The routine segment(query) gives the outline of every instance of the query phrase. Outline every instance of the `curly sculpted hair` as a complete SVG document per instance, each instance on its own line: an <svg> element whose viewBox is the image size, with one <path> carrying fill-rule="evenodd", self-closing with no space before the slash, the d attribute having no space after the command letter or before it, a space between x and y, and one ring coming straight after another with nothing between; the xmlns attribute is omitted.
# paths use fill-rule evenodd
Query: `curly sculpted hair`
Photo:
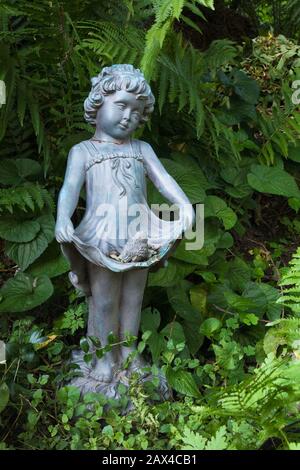
<svg viewBox="0 0 300 470"><path fill-rule="evenodd" d="M87 98L84 102L84 117L86 121L94 126L96 125L96 118L98 109L103 103L105 96L120 90L124 90L136 94L137 99L145 100L145 105L140 124L142 124L148 120L149 115L153 112L155 100L150 87L141 71L128 64L117 64L109 67L105 67L98 76L91 79L92 88Z"/></svg>

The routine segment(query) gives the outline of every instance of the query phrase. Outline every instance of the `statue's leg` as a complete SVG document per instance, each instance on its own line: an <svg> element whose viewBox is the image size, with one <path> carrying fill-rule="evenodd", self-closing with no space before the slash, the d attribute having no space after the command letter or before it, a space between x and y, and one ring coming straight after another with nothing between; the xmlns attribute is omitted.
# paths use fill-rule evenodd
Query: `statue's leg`
<svg viewBox="0 0 300 470"><path fill-rule="evenodd" d="M107 337L111 331L118 337L119 329L119 305L122 277L122 273L116 273L88 262L88 269L92 296L89 299L89 309L88 334L98 337L103 345L107 345ZM118 359L118 352L115 347L112 351L106 353L104 357L97 360L95 365L90 375L100 381L105 382L110 382L113 375L113 369Z"/></svg>
<svg viewBox="0 0 300 470"><path fill-rule="evenodd" d="M144 269L140 270L132 270L123 274L123 278L120 301L120 339L123 340L126 333L130 333L131 335L138 336L141 316L141 312L143 297L148 275L148 269ZM122 346L120 349L120 359L122 362L127 358L129 354L136 350L136 343L132 347L126 347Z"/></svg>

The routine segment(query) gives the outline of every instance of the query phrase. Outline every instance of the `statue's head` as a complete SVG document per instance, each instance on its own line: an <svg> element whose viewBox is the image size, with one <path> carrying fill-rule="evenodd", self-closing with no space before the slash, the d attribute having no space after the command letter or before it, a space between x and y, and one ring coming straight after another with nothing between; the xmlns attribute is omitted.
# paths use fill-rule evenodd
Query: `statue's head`
<svg viewBox="0 0 300 470"><path fill-rule="evenodd" d="M118 114L129 102L132 127L131 131L146 122L154 107L155 100L150 87L141 71L128 64L117 64L109 67L105 67L98 76L91 79L92 87L88 97L84 102L85 120L92 125L103 127L109 114L113 116L108 125L112 126L119 119ZM102 107L107 109L100 109Z"/></svg>

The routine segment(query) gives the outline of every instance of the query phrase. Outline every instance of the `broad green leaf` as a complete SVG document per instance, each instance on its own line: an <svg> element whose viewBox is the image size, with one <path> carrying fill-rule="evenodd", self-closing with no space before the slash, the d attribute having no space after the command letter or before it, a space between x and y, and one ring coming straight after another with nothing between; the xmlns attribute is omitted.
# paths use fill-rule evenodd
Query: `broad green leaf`
<svg viewBox="0 0 300 470"><path fill-rule="evenodd" d="M296 182L293 176L288 173L284 170L277 167L267 167L267 166L255 164L251 166L251 171L248 175L248 182L251 187L257 191L262 193L266 193L278 195L287 197L291 197L300 198L300 192Z"/></svg>
<svg viewBox="0 0 300 470"><path fill-rule="evenodd" d="M162 162L167 170L171 174L173 173L174 163L180 165L186 171L188 167L190 175L193 173L194 178L196 177L199 184L204 191L217 187L213 183L209 182L203 172L198 162L191 156L187 154L180 152L172 152L171 157L173 159L161 159Z"/></svg>
<svg viewBox="0 0 300 470"><path fill-rule="evenodd" d="M163 336L155 331L153 331L151 335L148 339L147 342L149 346L149 348L151 352L153 362L157 364L159 360L159 358L161 354L166 348L166 341Z"/></svg>
<svg viewBox="0 0 300 470"><path fill-rule="evenodd" d="M175 311L177 315L184 319L188 321L197 322L201 323L203 316L202 318L203 312L200 313L198 310L193 307L190 301L188 294L180 285L175 285L177 286L167 288L167 292L169 301L172 307Z"/></svg>
<svg viewBox="0 0 300 470"><path fill-rule="evenodd" d="M205 189L210 186L200 168L196 170L188 165L184 165L184 162L180 163L167 159L160 159L161 162L167 171L175 180L187 196L192 204L203 202L205 197ZM148 192L149 203L152 204L158 204L166 201L165 200L154 187L152 183L149 183Z"/></svg>
<svg viewBox="0 0 300 470"><path fill-rule="evenodd" d="M296 162L300 163L300 142L298 141L296 145L290 144L288 147L288 158Z"/></svg>
<svg viewBox="0 0 300 470"><path fill-rule="evenodd" d="M173 256L175 258L181 261L192 264L198 265L202 265L206 266L208 263L208 256L212 255L215 251L215 246L211 244L210 246L204 247L199 250L186 250L186 244L191 242L184 239L180 243L177 248Z"/></svg>
<svg viewBox="0 0 300 470"><path fill-rule="evenodd" d="M195 285L190 291L190 297L191 303L193 307L194 308L202 314L205 314L206 310L207 298L207 291L200 285Z"/></svg>
<svg viewBox="0 0 300 470"><path fill-rule="evenodd" d="M50 214L48 215L43 215L36 219L36 221L40 226L41 228L36 237L32 240L26 243L6 242L5 249L7 256L14 260L22 270L26 270L28 266L34 262L43 253L54 236L54 217Z"/></svg>
<svg viewBox="0 0 300 470"><path fill-rule="evenodd" d="M141 328L142 332L151 331L151 336L146 340L152 355L152 359L154 363L158 362L160 354L164 350L166 346L166 342L164 338L161 334L157 332L160 324L160 314L157 309L153 309L153 311L150 307L143 310L141 317Z"/></svg>
<svg viewBox="0 0 300 470"><path fill-rule="evenodd" d="M241 296L233 292L225 292L224 295L230 307L231 308L238 311L244 312L248 312L252 310L256 307L255 299L244 297L246 296Z"/></svg>
<svg viewBox="0 0 300 470"><path fill-rule="evenodd" d="M154 286L167 287L175 285L196 269L196 265L193 265L179 261L174 259L170 259L167 266L158 270L157 272L149 274L148 283L148 287Z"/></svg>
<svg viewBox="0 0 300 470"><path fill-rule="evenodd" d="M197 203L203 202L205 198L205 186L207 186L207 181L204 176L201 170L195 172L195 169L183 164L179 164L170 160L165 159L161 159L162 163L168 172L175 180L187 196L192 204Z"/></svg>
<svg viewBox="0 0 300 470"><path fill-rule="evenodd" d="M42 276L35 278L23 273L18 273L15 277L11 278L4 284L0 290L0 312L22 312L33 309L35 307L45 302L53 293L53 285L47 276Z"/></svg>
<svg viewBox="0 0 300 470"><path fill-rule="evenodd" d="M70 265L66 258L62 254L59 246L56 241L53 241L47 248L44 252L27 270L27 272L34 276L38 276L44 274L51 278L55 277L64 273L70 270Z"/></svg>
<svg viewBox="0 0 300 470"><path fill-rule="evenodd" d="M20 175L22 179L24 179L29 176L31 176L38 175L42 170L41 165L35 160L24 158L20 158L14 161L18 170L18 174Z"/></svg>
<svg viewBox="0 0 300 470"><path fill-rule="evenodd" d="M288 201L289 206L298 214L298 213L300 209L300 197L299 199L297 198L289 198Z"/></svg>
<svg viewBox="0 0 300 470"><path fill-rule="evenodd" d="M242 184L241 186L235 187L226 186L225 189L226 193L230 196L236 199L241 199L251 195L253 192L252 188L247 184Z"/></svg>
<svg viewBox="0 0 300 470"><path fill-rule="evenodd" d="M217 281L216 276L213 272L209 271L201 271L199 270L195 273L201 276L205 282L206 283L214 283ZM194 307L196 307L192 300L192 296L191 298L191 302Z"/></svg>
<svg viewBox="0 0 300 470"><path fill-rule="evenodd" d="M181 343L185 342L185 336L182 325L179 323L175 321L170 323L163 328L160 333L168 338L173 340L175 345Z"/></svg>
<svg viewBox="0 0 300 470"><path fill-rule="evenodd" d="M0 183L6 185L15 185L19 184L24 181L26 177L39 174L41 170L41 165L37 161L30 159L24 159L20 158L15 160L10 159L6 159L2 160L0 168Z"/></svg>
<svg viewBox="0 0 300 470"><path fill-rule="evenodd" d="M191 354L195 354L199 349L203 342L203 335L198 331L203 318L203 313L199 311L191 305L189 294L190 288L192 284L186 281L184 281L173 287L169 287L167 291L169 301L176 314L183 319L182 323L187 345Z"/></svg>
<svg viewBox="0 0 300 470"><path fill-rule="evenodd" d="M22 182L22 179L19 174L18 169L16 165L14 160L4 159L1 161L0 170L0 183L4 185L16 185Z"/></svg>
<svg viewBox="0 0 300 470"><path fill-rule="evenodd" d="M79 401L80 399L80 390L78 387L74 386L66 386L59 388L56 395L56 399L61 403L66 404L70 399L70 401L74 407Z"/></svg>
<svg viewBox="0 0 300 470"><path fill-rule="evenodd" d="M224 233L219 227L217 222L212 219L206 219L204 226L204 245L201 249L197 250L187 250L186 247L189 242L188 240L184 239L181 241L172 257L191 264L206 266L209 264L208 257L212 256L215 252L219 243L224 235Z"/></svg>
<svg viewBox="0 0 300 470"><path fill-rule="evenodd" d="M195 321L196 322L184 320L182 323L187 345L189 352L193 355L197 353L197 352L203 344L204 340L204 336L200 333L199 328L199 320Z"/></svg>
<svg viewBox="0 0 300 470"><path fill-rule="evenodd" d="M45 235L41 229L38 234L32 241L25 243L21 243L7 242L5 246L5 251L8 257L15 261L17 264L23 271L44 252L48 245L48 241Z"/></svg>
<svg viewBox="0 0 300 470"><path fill-rule="evenodd" d="M204 202L205 210L205 218L210 217L216 217L222 221L226 230L233 228L237 221L237 217L235 213L232 209L228 207L225 201L220 198L216 196L207 196Z"/></svg>
<svg viewBox="0 0 300 470"><path fill-rule="evenodd" d="M54 218L52 214L44 214L46 215L42 215L36 219L37 221L41 226L41 228L47 239L48 243L50 243L54 238L54 232L55 222Z"/></svg>
<svg viewBox="0 0 300 470"><path fill-rule="evenodd" d="M225 297L225 293L234 293L230 287L230 285L227 279L226 278L223 282L219 282L211 285L209 290L208 293L207 300L209 305L213 306L215 305L221 308L231 310L229 309L228 308L228 303Z"/></svg>
<svg viewBox="0 0 300 470"><path fill-rule="evenodd" d="M196 398L200 398L201 396L197 386L193 377L191 373L181 370L174 370L169 366L166 371L166 377L169 384L173 389L180 393L184 395L189 396Z"/></svg>
<svg viewBox="0 0 300 470"><path fill-rule="evenodd" d="M219 249L224 249L231 248L234 244L234 240L230 232L223 232L217 244L216 248Z"/></svg>
<svg viewBox="0 0 300 470"><path fill-rule="evenodd" d="M253 121L257 121L257 114L255 105L246 103L241 99L237 97L232 97L230 101L230 108L228 109L224 107L217 113L219 120L225 125L229 126L233 126L239 124L244 121L249 121L249 119ZM256 146L257 150L260 148ZM252 146L255 146L254 142Z"/></svg>
<svg viewBox="0 0 300 470"><path fill-rule="evenodd" d="M253 313L261 317L262 315L266 314L269 320L273 321L280 318L281 310L280 305L276 302L279 297L279 291L275 288L269 285L270 284L249 282L245 287L242 295L245 300L250 300L254 303L253 308L249 309L249 313Z"/></svg>
<svg viewBox="0 0 300 470"><path fill-rule="evenodd" d="M80 346L83 351L83 352L88 353L90 348L89 344L86 338L84 337L80 339Z"/></svg>
<svg viewBox="0 0 300 470"><path fill-rule="evenodd" d="M209 338L213 335L213 333L217 331L222 327L222 323L219 319L215 318L212 317L205 320L202 324L200 328L200 332L205 336Z"/></svg>
<svg viewBox="0 0 300 470"><path fill-rule="evenodd" d="M161 320L160 314L158 310L154 308L148 307L142 311L141 320L141 328L143 332L149 330L151 331L156 330L159 328Z"/></svg>
<svg viewBox="0 0 300 470"><path fill-rule="evenodd" d="M251 313L240 313L239 316L240 321L245 324L250 326L251 325L257 325L259 321L259 318L255 315Z"/></svg>
<svg viewBox="0 0 300 470"><path fill-rule="evenodd" d="M228 281L233 291L242 292L242 291L251 279L252 269L242 258L237 256L233 259L225 263L222 259L216 266L215 264L215 269L217 272L221 281Z"/></svg>
<svg viewBox="0 0 300 470"><path fill-rule="evenodd" d="M34 220L20 220L16 218L10 217L5 218L3 217L0 222L0 237L6 240L13 242L28 242L34 239L40 230L40 224Z"/></svg>
<svg viewBox="0 0 300 470"><path fill-rule="evenodd" d="M247 103L252 104L256 104L260 93L260 89L258 83L244 72L240 70L236 70L233 74L233 85L235 93Z"/></svg>

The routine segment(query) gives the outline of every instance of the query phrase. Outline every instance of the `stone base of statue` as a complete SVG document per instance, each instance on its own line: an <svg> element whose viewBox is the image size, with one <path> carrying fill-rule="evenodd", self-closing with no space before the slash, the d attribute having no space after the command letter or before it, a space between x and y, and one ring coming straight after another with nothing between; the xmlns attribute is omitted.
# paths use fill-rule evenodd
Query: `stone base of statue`
<svg viewBox="0 0 300 470"><path fill-rule="evenodd" d="M93 377L92 373L93 369L92 365L88 365L84 360L84 353L81 351L73 351L71 362L79 365L79 372L80 376L76 377L69 382L68 385L75 386L79 388L82 396L92 392L102 394L109 399L117 400L121 399L120 386L121 384L129 389L131 384L131 380L134 376L135 386L140 385L146 385L150 383L155 383L155 390L157 398L161 401L169 400L172 396L172 392L168 385L165 377L162 371L158 369L158 373L154 375L151 371L151 367L143 360L133 360L128 369L115 368L111 382L103 382ZM134 407L130 399L123 411L128 412Z"/></svg>

